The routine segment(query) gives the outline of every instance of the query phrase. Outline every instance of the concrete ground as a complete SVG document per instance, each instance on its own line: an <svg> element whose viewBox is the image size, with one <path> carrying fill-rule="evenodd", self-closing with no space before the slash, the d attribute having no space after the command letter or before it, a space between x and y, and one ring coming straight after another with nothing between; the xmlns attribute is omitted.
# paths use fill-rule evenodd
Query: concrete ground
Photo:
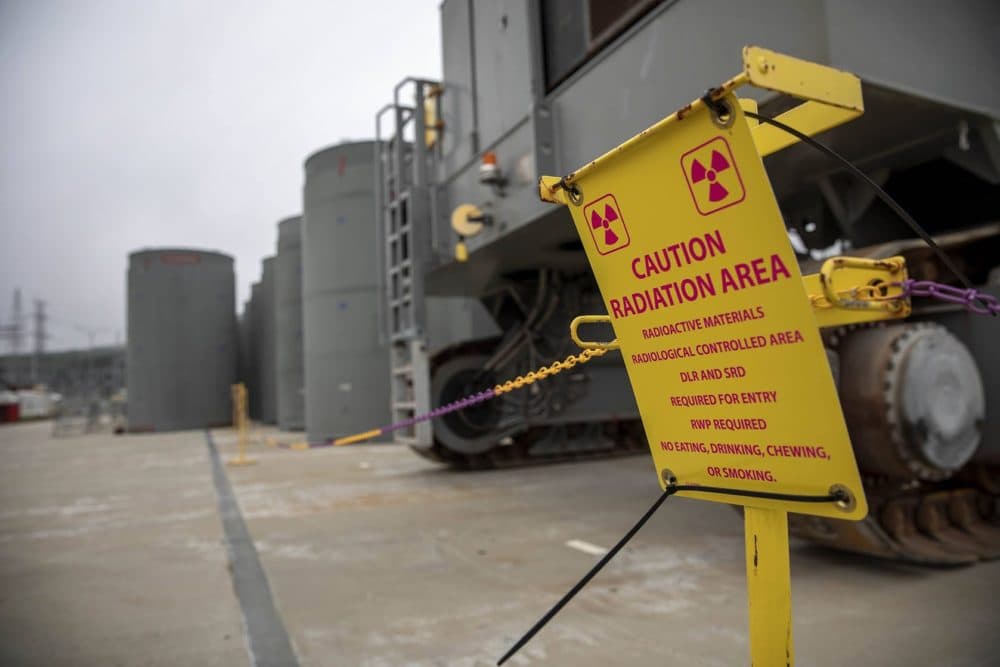
<svg viewBox="0 0 1000 667"><path fill-rule="evenodd" d="M279 616L301 665L419 666L488 666L596 561L587 546L609 547L639 517L659 492L647 457L495 472L449 473L396 446L365 446L299 452L254 446L257 465L226 470L265 575ZM199 432L146 436L89 436L51 440L47 423L0 427L0 665L251 664L240 603L234 591L205 436ZM725 506L671 498L625 551L515 658L514 665L731 665L749 662L741 518ZM1000 561L962 569L923 569L849 556L795 542L792 555L796 659L800 665L996 665L997 660ZM213 434L224 459L235 453L232 431Z"/></svg>

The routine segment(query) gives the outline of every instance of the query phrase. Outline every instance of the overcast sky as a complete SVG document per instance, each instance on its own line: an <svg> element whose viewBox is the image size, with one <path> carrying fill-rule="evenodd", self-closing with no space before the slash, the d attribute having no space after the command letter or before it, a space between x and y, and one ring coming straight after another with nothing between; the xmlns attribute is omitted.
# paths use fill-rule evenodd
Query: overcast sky
<svg viewBox="0 0 1000 667"><path fill-rule="evenodd" d="M220 250L235 256L240 305L260 273L260 259L274 252L277 220L301 210L302 161L309 153L338 141L371 138L375 111L390 99L393 85L408 74L440 78L439 0L295 0L283 3L254 0L0 0L0 231L0 323L10 323L13 288L21 287L26 320L36 298L45 299L50 320L48 348L86 347L88 337L79 328L96 328L99 345L125 336L125 277L127 253L142 247L177 245Z"/></svg>

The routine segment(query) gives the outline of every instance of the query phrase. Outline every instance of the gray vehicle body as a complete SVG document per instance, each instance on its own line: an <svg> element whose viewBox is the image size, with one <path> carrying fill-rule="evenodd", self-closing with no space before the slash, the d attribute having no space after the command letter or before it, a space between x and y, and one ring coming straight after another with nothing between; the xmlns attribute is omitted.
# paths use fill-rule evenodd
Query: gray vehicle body
<svg viewBox="0 0 1000 667"><path fill-rule="evenodd" d="M382 330L392 341L393 402L409 406L392 414L398 420L456 397L441 374L465 373L470 390L478 382L505 379L574 350L565 345L569 318L603 308L567 211L538 200L537 177L565 174L612 148L738 72L742 46L752 44L856 73L864 80L865 116L820 138L919 208L927 183L941 183L942 191L979 202L940 214L940 207L913 211L935 234L967 229L990 221L989 200L1000 181L1000 89L1000 65L991 26L1000 25L1000 5L982 0L951 3L770 0L745 4L711 0L641 1L621 3L445 0L441 6L443 82L408 81L397 87L393 103L380 112L376 140L382 261L389 312L402 303L412 311L405 327L388 320ZM806 146L794 146L764 161L790 231L798 235L802 260L821 257L832 248L857 249L911 236L909 232L838 167ZM635 419L636 411L620 359L612 354L578 371L572 383L551 383L546 401L522 403L483 418L492 426L477 435L459 435L444 420L398 433L397 440L425 450L437 439L470 457L489 451L536 427ZM461 204L475 204L489 219L482 232L465 240L469 261L456 261L451 212ZM506 360L496 357L518 333L541 289L559 293L544 322L532 324L528 344ZM402 269L394 244L407 234L409 285L405 294L393 290L393 276ZM483 183L480 177L481 155L495 152L503 183ZM757 91L762 113L780 113L784 100ZM573 437L585 449L605 447L601 433ZM403 232L394 218L401 198L410 202ZM534 446L543 450L563 433L537 436ZM419 139L440 120L433 146ZM477 364L492 372L469 375ZM976 275L983 283L990 266Z"/></svg>

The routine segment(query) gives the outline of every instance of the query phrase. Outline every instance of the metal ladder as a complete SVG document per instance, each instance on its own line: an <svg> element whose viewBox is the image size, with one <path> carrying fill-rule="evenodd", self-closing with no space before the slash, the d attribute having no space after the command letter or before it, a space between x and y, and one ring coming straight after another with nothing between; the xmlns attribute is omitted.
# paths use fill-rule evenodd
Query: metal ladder
<svg viewBox="0 0 1000 667"><path fill-rule="evenodd" d="M434 194L429 175L433 173L437 142L429 139L437 131L436 114L440 85L432 81L408 78L396 86L392 103L380 110L376 116L376 199L378 227L378 252L384 282L385 300L380 309L380 334L388 340L390 359L390 398L392 423L403 422L431 409L430 380L425 329L424 271L432 257L434 209ZM423 423L394 431L393 442L428 448L432 443L431 422ZM414 94L412 106L400 103L401 91L411 86ZM387 114L392 115L392 129L383 136L383 121ZM428 118L428 105L433 109L433 118Z"/></svg>

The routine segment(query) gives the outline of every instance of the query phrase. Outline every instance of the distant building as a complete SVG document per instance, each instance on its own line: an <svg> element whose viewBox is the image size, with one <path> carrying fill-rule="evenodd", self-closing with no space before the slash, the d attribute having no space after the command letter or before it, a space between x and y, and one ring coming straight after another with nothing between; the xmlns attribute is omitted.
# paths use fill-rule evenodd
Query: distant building
<svg viewBox="0 0 1000 667"><path fill-rule="evenodd" d="M47 352L40 355L26 354L0 356L0 387L6 385L12 388L29 387L38 384L45 385L49 390L67 397L84 397L94 396L106 398L125 387L125 371L126 355L124 346L104 346L91 349Z"/></svg>

